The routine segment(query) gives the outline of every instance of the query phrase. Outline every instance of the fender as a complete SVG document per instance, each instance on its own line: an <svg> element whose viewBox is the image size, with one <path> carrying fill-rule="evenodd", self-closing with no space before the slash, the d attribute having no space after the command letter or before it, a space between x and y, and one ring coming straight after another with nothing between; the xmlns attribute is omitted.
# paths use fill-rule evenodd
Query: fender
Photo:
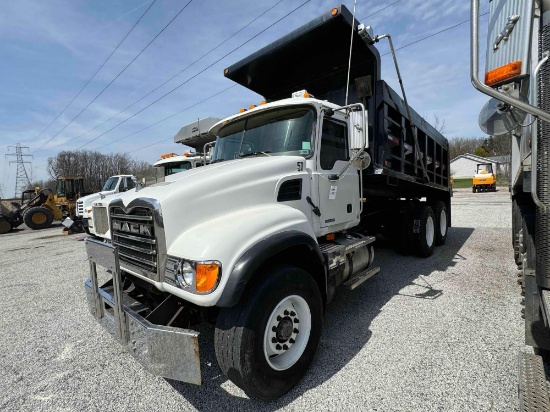
<svg viewBox="0 0 550 412"><path fill-rule="evenodd" d="M223 307L229 307L238 303L244 292L248 282L256 272L259 267L269 258L284 250L294 246L303 245L307 246L319 259L320 263L324 269L323 261L323 257L316 241L308 235L302 232L291 230L272 235L255 244L240 257L232 270L222 294L218 301L216 306ZM326 270L324 274L325 290L326 292Z"/></svg>

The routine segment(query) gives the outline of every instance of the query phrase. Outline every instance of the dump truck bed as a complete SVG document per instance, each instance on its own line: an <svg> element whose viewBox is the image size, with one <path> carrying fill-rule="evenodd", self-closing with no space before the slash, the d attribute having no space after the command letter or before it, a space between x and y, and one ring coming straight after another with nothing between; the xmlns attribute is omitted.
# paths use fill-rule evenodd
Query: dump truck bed
<svg viewBox="0 0 550 412"><path fill-rule="evenodd" d="M381 77L379 51L360 37L357 30L358 22L344 5L340 5L229 67L224 72L226 77L261 95L268 101L272 101L290 97L292 92L304 89L317 98L341 105L345 102L351 33L353 25L353 49L351 61L349 93L348 103L362 102L368 110L369 152L372 158L372 166L364 171L365 194L399 197L413 195L419 192L424 196L422 187L427 186L449 192L449 164L447 139L411 108L412 123L418 128L418 151L415 144L404 101ZM427 180L421 166L420 158L426 161ZM358 95L356 85L360 85L364 94Z"/></svg>

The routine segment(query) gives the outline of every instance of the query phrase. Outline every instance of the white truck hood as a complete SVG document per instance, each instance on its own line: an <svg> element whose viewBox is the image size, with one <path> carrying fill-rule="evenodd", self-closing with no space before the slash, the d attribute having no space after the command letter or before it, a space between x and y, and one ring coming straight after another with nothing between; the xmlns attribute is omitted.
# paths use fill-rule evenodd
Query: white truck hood
<svg viewBox="0 0 550 412"><path fill-rule="evenodd" d="M163 218L166 241L168 252L172 243L190 227L228 214L236 210L278 204L277 197L280 184L284 181L302 177L302 201L279 203L301 209L306 213L311 213L311 209L304 199L309 193L310 177L307 171L298 171L298 162L305 163L304 158L299 156L258 156L221 162L169 176L165 182L155 184L135 192L126 192L117 198L126 207L137 198L153 199L159 202Z"/></svg>

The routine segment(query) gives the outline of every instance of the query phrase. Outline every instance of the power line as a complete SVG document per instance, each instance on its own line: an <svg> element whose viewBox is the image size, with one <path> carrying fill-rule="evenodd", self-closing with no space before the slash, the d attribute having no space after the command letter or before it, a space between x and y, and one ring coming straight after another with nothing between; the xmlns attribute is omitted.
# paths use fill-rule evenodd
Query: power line
<svg viewBox="0 0 550 412"><path fill-rule="evenodd" d="M452 29L466 23L470 21L469 18L468 20L455 24L437 32L424 37L408 44L399 47L394 50L399 50L405 48L442 33ZM182 112L181 111L177 113L159 121L138 131L100 147L103 148L119 141L125 139L162 122ZM134 150L127 153L132 153L152 146L169 140L172 138L167 138ZM211 96L204 100L198 103L200 103L226 91L230 88L228 88ZM388 7L402 0L399 0L385 7ZM488 12L479 15L483 16L488 14ZM193 107L197 104L189 107ZM390 54L387 53L383 55ZM381 10L377 11L380 12Z"/></svg>
<svg viewBox="0 0 550 412"><path fill-rule="evenodd" d="M32 153L35 153L60 134L64 130L90 106L97 98L103 94L110 85L114 83L139 56L161 35L164 31L189 5L193 0L189 0L180 10L160 31L125 67L104 87L100 93L93 98L75 117L53 136L41 146Z"/></svg>
<svg viewBox="0 0 550 412"><path fill-rule="evenodd" d="M23 191L25 187L30 186L31 183L26 170L25 164L32 164L28 161L24 161L25 157L33 157L32 155L23 153L23 149L28 149L28 146L23 146L19 143L15 146L8 146L8 151L10 147L11 148L15 148L15 153L11 153L5 154L6 158L10 156L15 156L17 160L8 162L11 164L16 162L17 166L16 179L15 192L15 196Z"/></svg>
<svg viewBox="0 0 550 412"><path fill-rule="evenodd" d="M364 18L363 18L358 21L362 21L383 11L401 1L402 0L397 0L392 3L380 9L373 13L372 13Z"/></svg>
<svg viewBox="0 0 550 412"><path fill-rule="evenodd" d="M171 115L152 124L132 133L114 141L107 144L101 147L105 147L109 145L125 139L132 136L144 131L171 118L172 118L186 111L219 95L237 86L238 85L233 85L213 94L208 97L185 108ZM170 137L146 146L127 152L128 153L132 153L168 140L173 139ZM43 164L41 165L34 168L36 169L41 168L47 166L47 164Z"/></svg>
<svg viewBox="0 0 550 412"><path fill-rule="evenodd" d="M134 117L174 92L184 85L215 65L225 58L239 49L275 25L311 1L312 0L307 0L284 16L265 28L249 39L209 65L197 73L169 91L160 97L121 122L77 148L76 151L82 148L108 133Z"/></svg>
<svg viewBox="0 0 550 412"><path fill-rule="evenodd" d="M199 102L193 104L167 117L141 129L137 131L113 141L106 144L100 147L102 148L106 147L125 139L131 136L133 136L146 130L175 116L182 113L223 93L224 93L230 89L237 86L235 83L233 86L230 86L214 94L203 99ZM153 145L149 145L136 150L132 150L130 153L143 149ZM161 141L165 141L169 139L165 139Z"/></svg>
<svg viewBox="0 0 550 412"><path fill-rule="evenodd" d="M280 0L269 8L263 12L247 24L206 53L199 58L188 65L177 73L143 96L113 116L108 119L97 125L91 129L69 140L64 144L67 144L83 136L105 124L146 98L178 76L182 73L217 49L255 22L277 6L284 0Z"/></svg>
<svg viewBox="0 0 550 412"><path fill-rule="evenodd" d="M115 48L104 61L95 72L91 77L82 87L78 92L59 114L49 123L43 131L29 142L30 143L34 142L37 139L61 116L74 101L81 93L86 87L95 77L104 66L110 59L117 50L139 23L157 0L153 0L149 6L137 21L118 44Z"/></svg>
<svg viewBox="0 0 550 412"><path fill-rule="evenodd" d="M192 105L187 107L184 109L165 118L146 127L135 132L120 139L114 141L102 147L105 147L109 145L117 142L131 136L141 132L160 123L165 121L175 116L180 114L185 111L196 106L221 94L232 88L236 87L236 85L233 85L212 95ZM168 137L170 138L163 139L156 142L128 152L126 153L132 153L155 145L172 139L172 137Z"/></svg>
<svg viewBox="0 0 550 412"><path fill-rule="evenodd" d="M395 48L395 52L402 49L408 47L425 40L440 34L464 24L470 22L470 19L461 22L453 25L439 31L431 34L420 39L414 41L410 43L404 45L397 48ZM489 14L489 12L487 12L482 14L479 17ZM383 56L390 54L392 52L389 52L382 55Z"/></svg>

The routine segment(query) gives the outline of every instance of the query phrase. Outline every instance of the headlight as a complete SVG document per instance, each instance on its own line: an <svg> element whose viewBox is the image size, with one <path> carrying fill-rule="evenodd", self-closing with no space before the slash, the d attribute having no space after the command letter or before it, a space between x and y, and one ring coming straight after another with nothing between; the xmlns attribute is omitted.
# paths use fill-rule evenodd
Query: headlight
<svg viewBox="0 0 550 412"><path fill-rule="evenodd" d="M165 279L169 284L173 284L182 289L198 294L205 294L210 293L215 290L221 278L221 263L218 261L190 261L168 255L168 263L166 267Z"/></svg>
<svg viewBox="0 0 550 412"><path fill-rule="evenodd" d="M193 285L193 281L195 277L195 271L189 262L183 262L180 269L181 273L181 277L185 285L189 286Z"/></svg>

